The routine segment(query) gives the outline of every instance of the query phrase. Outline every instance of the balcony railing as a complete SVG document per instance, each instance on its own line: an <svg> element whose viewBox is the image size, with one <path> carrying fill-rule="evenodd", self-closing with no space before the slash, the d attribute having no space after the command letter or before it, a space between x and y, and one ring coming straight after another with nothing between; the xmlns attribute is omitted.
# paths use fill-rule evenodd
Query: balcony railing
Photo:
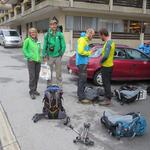
<svg viewBox="0 0 150 150"><path fill-rule="evenodd" d="M94 3L105 4L109 4L109 0L73 0L76 2L83 2Z"/></svg>
<svg viewBox="0 0 150 150"><path fill-rule="evenodd" d="M149 40L150 38L150 34L146 34L145 32L144 36L144 40Z"/></svg>
<svg viewBox="0 0 150 150"><path fill-rule="evenodd" d="M120 6L133 7L138 8L142 8L143 6L143 0L113 0L113 5Z"/></svg>
<svg viewBox="0 0 150 150"><path fill-rule="evenodd" d="M112 39L126 39L135 40L139 40L140 38L140 33L131 33L117 32L119 33L115 32L112 32L111 35ZM80 37L81 31L73 31L73 38L79 38ZM96 32L94 38L100 38L98 32ZM150 34L146 34L148 35L145 35L145 39L146 39L150 38Z"/></svg>
<svg viewBox="0 0 150 150"><path fill-rule="evenodd" d="M113 40L114 39L126 39L135 40L139 40L140 38L140 33L122 33L112 32L111 36Z"/></svg>
<svg viewBox="0 0 150 150"><path fill-rule="evenodd" d="M148 0L147 1L147 3L146 8L149 9L150 9L150 1Z"/></svg>
<svg viewBox="0 0 150 150"><path fill-rule="evenodd" d="M35 5L37 5L42 2L46 0L35 0Z"/></svg>

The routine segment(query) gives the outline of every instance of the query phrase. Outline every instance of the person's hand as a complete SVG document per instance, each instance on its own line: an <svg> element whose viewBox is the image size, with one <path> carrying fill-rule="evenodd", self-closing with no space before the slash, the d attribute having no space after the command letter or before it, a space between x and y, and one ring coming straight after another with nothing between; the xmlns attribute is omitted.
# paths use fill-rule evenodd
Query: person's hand
<svg viewBox="0 0 150 150"><path fill-rule="evenodd" d="M95 48L92 48L91 51L92 55L96 50Z"/></svg>

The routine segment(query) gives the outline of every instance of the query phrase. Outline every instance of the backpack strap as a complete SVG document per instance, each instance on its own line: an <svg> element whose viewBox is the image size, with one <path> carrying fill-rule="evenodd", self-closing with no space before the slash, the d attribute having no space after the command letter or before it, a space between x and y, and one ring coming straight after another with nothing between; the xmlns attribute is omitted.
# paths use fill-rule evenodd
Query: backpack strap
<svg viewBox="0 0 150 150"><path fill-rule="evenodd" d="M61 40L61 36L60 35L58 36L60 44L59 54L62 55L62 49Z"/></svg>
<svg viewBox="0 0 150 150"><path fill-rule="evenodd" d="M49 30L48 29L47 33L46 46L46 50L48 56L48 40L50 36Z"/></svg>

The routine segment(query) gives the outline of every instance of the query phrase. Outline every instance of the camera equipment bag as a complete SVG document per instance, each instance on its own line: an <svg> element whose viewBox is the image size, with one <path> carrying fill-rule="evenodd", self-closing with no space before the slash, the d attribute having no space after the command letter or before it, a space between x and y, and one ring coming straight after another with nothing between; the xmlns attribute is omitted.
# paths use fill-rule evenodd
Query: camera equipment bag
<svg viewBox="0 0 150 150"><path fill-rule="evenodd" d="M111 135L117 137L119 139L121 137L130 137L141 136L145 133L146 127L147 126L145 117L140 115L140 113L138 113L132 112L125 115L112 115L114 114L104 112L102 117L101 118L101 122L108 130Z"/></svg>

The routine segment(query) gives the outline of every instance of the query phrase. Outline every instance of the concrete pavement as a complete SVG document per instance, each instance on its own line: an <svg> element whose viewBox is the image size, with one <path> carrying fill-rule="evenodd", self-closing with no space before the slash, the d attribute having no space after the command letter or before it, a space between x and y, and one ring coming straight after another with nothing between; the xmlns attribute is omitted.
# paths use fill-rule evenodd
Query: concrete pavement
<svg viewBox="0 0 150 150"><path fill-rule="evenodd" d="M31 100L28 93L28 73L25 62L20 49L5 49L2 47L0 47L0 96L1 102L4 108L7 113L8 118L12 128L22 150L47 150L51 149L56 150L116 150L143 150L141 149L149 150L150 144L149 140L150 138L149 126L147 133L142 137L137 137L132 140L124 138L119 141L112 137L110 137L106 130L103 128L99 122L99 119L105 109L106 110L116 113L126 113L132 111L141 111L146 117L150 124L150 110L149 112L150 105L149 96L147 100L134 103L130 105L126 105L122 106L115 101L113 101L113 105L110 107L101 107L97 105L83 105L77 103L76 90L76 77L67 73L66 64L67 56L63 60L63 72L64 106L69 116L71 116L72 123L79 131L82 127L84 122L91 122L91 130L90 137L95 140L95 146L90 148L80 144L76 146L72 141L77 135L71 130L63 125L62 121L54 120L42 120L35 124L31 121L33 114L42 112L42 105L43 92L46 87L46 82L40 79L38 89L41 94L42 95L35 100ZM113 88L119 87L121 83L113 82ZM149 83L145 82L139 82L137 83L144 87Z"/></svg>

